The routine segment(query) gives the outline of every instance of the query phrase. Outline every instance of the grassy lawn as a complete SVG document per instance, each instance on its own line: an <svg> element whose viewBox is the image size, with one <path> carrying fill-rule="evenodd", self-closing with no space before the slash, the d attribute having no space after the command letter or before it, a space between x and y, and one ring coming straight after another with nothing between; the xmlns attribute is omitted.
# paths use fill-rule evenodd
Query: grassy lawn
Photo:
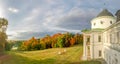
<svg viewBox="0 0 120 64"><path fill-rule="evenodd" d="M34 51L25 51L25 52L11 51L6 53L10 55L10 59L1 63L6 64L100 64L100 62L96 61L81 61L81 58L83 49L82 45L78 45L76 46L65 48L53 48L44 50ZM58 52L64 52L62 51L66 50L66 52L61 54L58 54Z"/></svg>

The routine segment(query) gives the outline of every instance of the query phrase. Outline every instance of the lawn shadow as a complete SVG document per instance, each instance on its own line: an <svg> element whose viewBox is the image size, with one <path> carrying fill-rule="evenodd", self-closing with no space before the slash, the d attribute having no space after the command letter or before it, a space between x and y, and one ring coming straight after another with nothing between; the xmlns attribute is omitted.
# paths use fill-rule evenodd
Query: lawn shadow
<svg viewBox="0 0 120 64"><path fill-rule="evenodd" d="M0 64L54 64L55 60L56 59L50 58L42 60L37 60L25 57L18 55L14 55L16 54L12 55L11 55L10 59L6 61L7 60L1 61L0 60L1 63Z"/></svg>

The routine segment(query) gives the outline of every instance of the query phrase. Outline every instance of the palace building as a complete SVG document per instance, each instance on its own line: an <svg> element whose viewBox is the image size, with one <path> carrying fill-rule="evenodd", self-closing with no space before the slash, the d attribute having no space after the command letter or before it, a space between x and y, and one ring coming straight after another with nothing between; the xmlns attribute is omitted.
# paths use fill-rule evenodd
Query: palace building
<svg viewBox="0 0 120 64"><path fill-rule="evenodd" d="M103 58L106 62L108 64L120 64L120 10L117 11L115 15L114 15L107 10L108 9L103 9L102 12L99 13L96 17L91 20L91 28L92 29L83 31L84 39L83 48L84 46L83 51L83 60L96 59Z"/></svg>

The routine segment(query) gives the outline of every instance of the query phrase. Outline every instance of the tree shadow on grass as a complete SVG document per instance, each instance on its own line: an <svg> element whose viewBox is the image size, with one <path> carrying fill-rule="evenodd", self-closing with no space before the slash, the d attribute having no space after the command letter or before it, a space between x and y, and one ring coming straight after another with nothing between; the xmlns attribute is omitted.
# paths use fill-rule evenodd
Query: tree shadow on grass
<svg viewBox="0 0 120 64"><path fill-rule="evenodd" d="M59 60L58 60L54 58L49 58L42 60L37 59L39 60L37 60L25 57L18 55L14 55L16 54L10 56L12 57L8 60L5 60L0 63L1 64L70 64L70 62L66 60L67 61Z"/></svg>
<svg viewBox="0 0 120 64"><path fill-rule="evenodd" d="M12 55L10 59L6 61L7 60L1 61L1 63L0 64L54 64L55 60L56 59L48 58L50 59L38 60L32 59L25 57L23 57L19 55Z"/></svg>
<svg viewBox="0 0 120 64"><path fill-rule="evenodd" d="M75 62L71 60L72 61L63 60L52 58L48 58L43 60L41 59L36 59L38 60L30 58L21 56L22 55L12 54L14 53L8 55L10 55L10 56L8 60L1 61L0 64L101 64L101 63L97 61L92 61L94 60L90 61L81 61Z"/></svg>

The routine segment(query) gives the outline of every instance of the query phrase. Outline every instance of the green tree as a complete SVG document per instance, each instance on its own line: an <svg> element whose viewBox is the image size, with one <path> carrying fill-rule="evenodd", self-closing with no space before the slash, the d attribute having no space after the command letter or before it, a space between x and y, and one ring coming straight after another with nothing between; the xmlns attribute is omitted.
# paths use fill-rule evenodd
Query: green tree
<svg viewBox="0 0 120 64"><path fill-rule="evenodd" d="M65 46L64 42L65 44L65 40L64 36L60 36L62 37L59 37L57 41L57 45L61 48Z"/></svg>

